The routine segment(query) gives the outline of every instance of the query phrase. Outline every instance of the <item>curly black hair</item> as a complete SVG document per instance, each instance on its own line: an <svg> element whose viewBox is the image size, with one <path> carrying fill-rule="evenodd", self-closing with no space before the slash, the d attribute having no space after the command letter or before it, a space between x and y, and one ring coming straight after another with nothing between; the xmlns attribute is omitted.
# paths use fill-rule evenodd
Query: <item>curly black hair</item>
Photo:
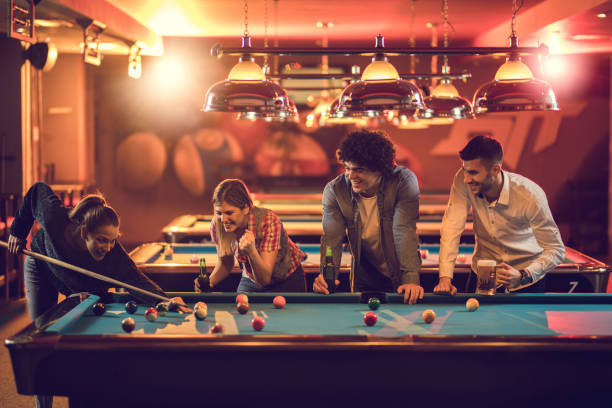
<svg viewBox="0 0 612 408"><path fill-rule="evenodd" d="M379 171L386 175L390 174L395 166L395 155L396 151L394 146L387 134L381 131L372 131L363 130L350 133L342 142L336 153L337 159L341 162L350 162L358 164L374 171Z"/></svg>

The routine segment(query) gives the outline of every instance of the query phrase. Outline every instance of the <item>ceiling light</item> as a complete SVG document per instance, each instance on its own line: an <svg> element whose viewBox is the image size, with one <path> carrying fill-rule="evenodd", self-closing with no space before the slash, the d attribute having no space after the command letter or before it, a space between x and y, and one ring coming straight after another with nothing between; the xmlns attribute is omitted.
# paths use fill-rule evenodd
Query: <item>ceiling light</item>
<svg viewBox="0 0 612 408"><path fill-rule="evenodd" d="M207 91L203 108L203 112L232 112L241 113L240 119L253 119L282 120L296 116L297 112L284 89L274 82L267 80L262 70L254 61L253 57L246 52L240 59L239 63L233 67L226 80L215 83ZM243 38L243 48L247 51L250 46L250 37L246 34Z"/></svg>
<svg viewBox="0 0 612 408"><path fill-rule="evenodd" d="M597 16L599 18L607 18L607 13L603 12L602 13L598 13Z"/></svg>
<svg viewBox="0 0 612 408"><path fill-rule="evenodd" d="M231 70L226 80L215 83L206 92L205 101L202 111L207 112L232 112L239 113L238 118L251 120L262 119L269 121L278 120L283 121L295 118L297 114L297 110L294 104L290 100L285 90L277 83L267 80L264 72L254 61L253 56L248 52L251 48L251 39L248 32L248 2L245 0L245 31L242 38L242 48L243 52L238 63Z"/></svg>
<svg viewBox="0 0 612 408"><path fill-rule="evenodd" d="M440 82L431 92L431 96L426 96L424 100L425 108L420 111L419 118L431 120L436 119L442 119L433 124L445 124L452 123L452 119L470 119L474 118L472 106L467 99L460 96L458 91L453 85L449 77L443 77ZM443 0L444 36L444 48L448 48L448 0ZM448 62L448 56L444 54L444 61L441 74L450 75L450 68ZM433 30L434 34L437 38L437 30Z"/></svg>
<svg viewBox="0 0 612 408"><path fill-rule="evenodd" d="M559 110L555 95L550 85L544 81L535 79L530 69L522 62L518 51L518 40L515 30L515 17L518 11L515 0L513 4L512 29L510 46L511 50L505 62L498 70L493 81L484 84L475 92L473 105L475 113L480 114L500 112Z"/></svg>
<svg viewBox="0 0 612 408"><path fill-rule="evenodd" d="M418 87L408 81L400 79L397 70L388 62L384 52L384 38L379 34L376 38L376 53L371 62L365 69L360 80L352 83L343 90L339 98L339 102L336 108L330 111L330 116L336 118L342 118L359 116L364 117L374 117L384 115L386 111L407 111L416 112L423 107L423 98Z"/></svg>

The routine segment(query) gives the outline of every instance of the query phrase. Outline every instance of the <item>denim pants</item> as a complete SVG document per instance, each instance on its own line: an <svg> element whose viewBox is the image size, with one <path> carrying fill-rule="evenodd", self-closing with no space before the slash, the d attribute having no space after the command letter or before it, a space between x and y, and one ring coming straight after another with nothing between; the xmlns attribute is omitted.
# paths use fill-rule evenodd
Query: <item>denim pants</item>
<svg viewBox="0 0 612 408"><path fill-rule="evenodd" d="M57 304L58 296L58 291L54 285L50 278L50 272L46 265L40 265L45 261L39 261L27 255L24 264L24 278L29 314L32 321Z"/></svg>
<svg viewBox="0 0 612 408"><path fill-rule="evenodd" d="M52 307L57 304L58 295L58 291L49 278L49 272L48 268L40 267L37 260L27 255L24 264L24 279L28 306L30 318L34 322L36 318L43 314ZM53 396L41 395L35 395L36 408L52 408Z"/></svg>
<svg viewBox="0 0 612 408"><path fill-rule="evenodd" d="M362 254L360 258L360 263L356 269L354 280L354 290L357 292L381 292L394 293L394 286L390 278L387 277L377 270L368 260L366 256Z"/></svg>
<svg viewBox="0 0 612 408"><path fill-rule="evenodd" d="M258 284L247 277L243 276L242 277L238 286L237 291L238 293L253 292L306 292L305 275L301 265L284 281L266 286L265 287Z"/></svg>

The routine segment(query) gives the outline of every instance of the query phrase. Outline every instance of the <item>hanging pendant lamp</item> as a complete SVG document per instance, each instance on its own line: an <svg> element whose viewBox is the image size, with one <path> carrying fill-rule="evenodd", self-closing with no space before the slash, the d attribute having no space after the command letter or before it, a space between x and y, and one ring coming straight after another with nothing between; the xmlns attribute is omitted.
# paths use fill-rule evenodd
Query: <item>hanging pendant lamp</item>
<svg viewBox="0 0 612 408"><path fill-rule="evenodd" d="M474 98L474 109L476 114L500 112L533 111L558 111L559 107L552 87L545 81L535 79L530 69L521 60L520 56L516 53L511 53L504 64L498 69L494 80L483 85L476 91ZM511 39L511 47L517 47L517 39L515 35Z"/></svg>
<svg viewBox="0 0 612 408"><path fill-rule="evenodd" d="M295 106L290 100L285 90L279 85L274 82L267 80L263 71L254 61L254 58L247 52L251 45L250 35L246 34L242 38L242 46L245 50L245 54L240 57L240 61L231 70L226 80L215 83L207 91L203 108L203 112L232 112L239 113L239 119L251 119L284 120L295 117L297 113Z"/></svg>
<svg viewBox="0 0 612 408"><path fill-rule="evenodd" d="M486 113L503 112L559 110L556 98L551 86L546 82L534 78L530 69L522 62L518 51L511 51L505 63L498 69L494 80L483 85L476 91L473 101L474 110L477 115ZM513 12L511 24L510 49L518 49L518 40L515 29L516 16L521 6L517 7L517 1L513 0Z"/></svg>
<svg viewBox="0 0 612 408"><path fill-rule="evenodd" d="M376 47L379 52L373 57L372 61L365 69L360 80L352 83L343 90L340 96L338 105L330 111L330 117L335 118L358 117L373 117L384 116L389 111L416 112L423 107L423 97L418 87L408 81L400 79L398 72L388 61L383 52L384 46L384 38L379 34L376 38Z"/></svg>

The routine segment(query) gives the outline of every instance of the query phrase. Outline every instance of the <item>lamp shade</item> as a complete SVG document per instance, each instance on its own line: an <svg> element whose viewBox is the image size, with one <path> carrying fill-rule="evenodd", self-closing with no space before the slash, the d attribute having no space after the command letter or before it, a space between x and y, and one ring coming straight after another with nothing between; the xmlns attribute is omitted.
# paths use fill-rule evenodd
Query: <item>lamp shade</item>
<svg viewBox="0 0 612 408"><path fill-rule="evenodd" d="M484 84L476 91L473 101L474 113L479 114L501 112L559 110L556 98L551 86L546 82L534 78L532 73L528 66L522 62L519 55L512 53L498 70L493 81ZM511 46L516 46L516 37L511 37Z"/></svg>
<svg viewBox="0 0 612 408"><path fill-rule="evenodd" d="M399 79L399 74L395 67L385 59L381 60L374 60L367 66L362 74L361 80L367 81L378 80L395 80Z"/></svg>
<svg viewBox="0 0 612 408"><path fill-rule="evenodd" d="M558 111L559 107L557 103L556 97L551 87L547 82L541 80L533 79L531 80L507 81L492 81L485 84L476 91L473 104L475 113L477 114L500 112L547 110Z"/></svg>
<svg viewBox="0 0 612 408"><path fill-rule="evenodd" d="M343 90L339 98L339 102L337 106L331 110L330 116L335 117L360 116L373 117L383 115L385 111L393 110L407 112L415 112L424 107L423 102L423 97L418 87L408 81L397 79L395 80L367 81L362 80L352 83Z"/></svg>

